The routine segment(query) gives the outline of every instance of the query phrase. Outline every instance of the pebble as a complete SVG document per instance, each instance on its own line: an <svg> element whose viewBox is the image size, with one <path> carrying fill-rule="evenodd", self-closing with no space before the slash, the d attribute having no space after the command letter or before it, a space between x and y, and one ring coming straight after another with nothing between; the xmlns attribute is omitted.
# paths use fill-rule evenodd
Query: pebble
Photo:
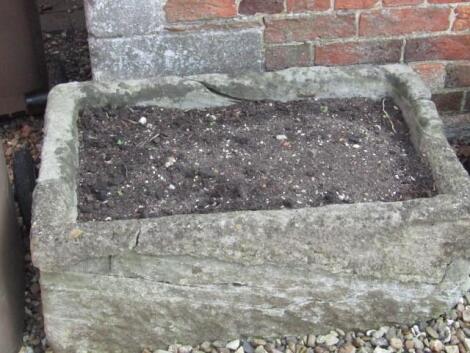
<svg viewBox="0 0 470 353"><path fill-rule="evenodd" d="M446 353L459 353L459 347L456 345L447 345L449 346L445 346L445 349Z"/></svg>
<svg viewBox="0 0 470 353"><path fill-rule="evenodd" d="M245 353L243 346L241 346L234 352L237 353Z"/></svg>
<svg viewBox="0 0 470 353"><path fill-rule="evenodd" d="M379 347L377 347L374 349L374 353L390 353L392 352L388 349L383 348Z"/></svg>
<svg viewBox="0 0 470 353"><path fill-rule="evenodd" d="M227 348L234 351L238 349L240 346L240 340L236 340L232 341L228 343L227 342L226 348Z"/></svg>
<svg viewBox="0 0 470 353"><path fill-rule="evenodd" d="M431 338L438 339L439 339L439 335L435 329L433 327L429 326L426 328L426 332Z"/></svg>
<svg viewBox="0 0 470 353"><path fill-rule="evenodd" d="M245 353L254 353L254 349L252 345L249 343L245 341L242 342L242 346L243 348Z"/></svg>
<svg viewBox="0 0 470 353"><path fill-rule="evenodd" d="M256 346L255 353L267 353L267 352L264 347L263 345L259 345L257 348Z"/></svg>
<svg viewBox="0 0 470 353"><path fill-rule="evenodd" d="M470 322L470 308L466 308L462 313L462 318L464 322Z"/></svg>
<svg viewBox="0 0 470 353"><path fill-rule="evenodd" d="M178 353L191 353L193 349L191 346L180 346L178 349Z"/></svg>
<svg viewBox="0 0 470 353"><path fill-rule="evenodd" d="M220 341L214 341L213 343L212 341L212 346L216 348L224 348L226 344L224 342Z"/></svg>
<svg viewBox="0 0 470 353"><path fill-rule="evenodd" d="M143 125L144 127L147 123L147 118L145 117L141 117L139 120L139 124Z"/></svg>
<svg viewBox="0 0 470 353"><path fill-rule="evenodd" d="M432 351L436 353L441 352L444 348L444 347L443 343L439 340L432 340L430 344L430 347Z"/></svg>
<svg viewBox="0 0 470 353"><path fill-rule="evenodd" d="M408 340L405 341L405 348L408 350L414 349L415 345L413 340L408 339Z"/></svg>
<svg viewBox="0 0 470 353"><path fill-rule="evenodd" d="M165 167L168 168L172 166L176 163L176 158L172 156L168 157L168 158L165 163Z"/></svg>
<svg viewBox="0 0 470 353"><path fill-rule="evenodd" d="M403 341L400 339L396 337L392 337L390 340L390 345L393 349L397 350L401 350L403 347Z"/></svg>
<svg viewBox="0 0 470 353"><path fill-rule="evenodd" d="M278 141L282 141L287 140L287 136L283 134L280 134L276 136L276 138Z"/></svg>
<svg viewBox="0 0 470 353"><path fill-rule="evenodd" d="M251 338L250 342L254 347L263 346L267 343L264 339L256 338L252 339Z"/></svg>
<svg viewBox="0 0 470 353"><path fill-rule="evenodd" d="M210 342L204 341L206 342L204 342L200 345L200 349L205 352L208 353L210 353L212 349L212 346Z"/></svg>
<svg viewBox="0 0 470 353"><path fill-rule="evenodd" d="M316 336L311 334L307 336L306 344L308 347L312 347L313 348L315 346L316 342Z"/></svg>
<svg viewBox="0 0 470 353"><path fill-rule="evenodd" d="M464 341L464 345L468 352L469 350L470 352L470 338L465 338Z"/></svg>
<svg viewBox="0 0 470 353"><path fill-rule="evenodd" d="M330 333L330 334L322 336L318 336L317 339L317 343L322 344L326 344L324 345L330 346L334 345L339 342L337 335Z"/></svg>
<svg viewBox="0 0 470 353"><path fill-rule="evenodd" d="M414 338L413 340L415 348L415 349L419 350L423 350L424 349L424 345L422 341L417 338Z"/></svg>
<svg viewBox="0 0 470 353"><path fill-rule="evenodd" d="M347 344L342 345L338 351L338 353L356 353L356 347L350 343L345 343Z"/></svg>

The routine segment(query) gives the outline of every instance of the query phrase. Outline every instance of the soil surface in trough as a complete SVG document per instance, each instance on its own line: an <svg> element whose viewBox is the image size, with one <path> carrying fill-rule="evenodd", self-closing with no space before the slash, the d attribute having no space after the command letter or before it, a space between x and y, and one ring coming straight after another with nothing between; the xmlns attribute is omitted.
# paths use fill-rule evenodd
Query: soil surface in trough
<svg viewBox="0 0 470 353"><path fill-rule="evenodd" d="M79 120L80 136L79 217L83 221L156 217L178 214L205 213L240 210L257 210L312 207L335 203L348 203L374 201L395 201L430 196L435 193L430 170L421 160L409 141L408 130L399 110L390 99L378 102L366 99L324 100L311 99L286 103L245 101L229 107L186 111L153 107L100 108L84 109Z"/></svg>

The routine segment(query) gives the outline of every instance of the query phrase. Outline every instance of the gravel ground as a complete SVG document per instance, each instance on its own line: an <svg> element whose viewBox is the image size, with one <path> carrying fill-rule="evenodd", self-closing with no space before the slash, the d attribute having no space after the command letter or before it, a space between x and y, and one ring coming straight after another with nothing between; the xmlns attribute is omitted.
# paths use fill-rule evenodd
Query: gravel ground
<svg viewBox="0 0 470 353"><path fill-rule="evenodd" d="M365 332L345 332L338 330L327 333L316 333L300 337L289 336L276 339L250 339L242 338L229 342L203 342L197 346L174 345L155 351L144 349L142 353L302 353L325 353L329 352L348 353L386 353L399 352L422 353L463 353L470 352L470 293L467 293L449 313L428 322L410 323L405 326L373 328ZM85 31L76 29L44 34L47 61L51 75L51 85L59 82L91 79ZM54 353L49 347L45 337L42 317L38 271L33 266L28 252L25 257L26 272L25 309L25 328L23 336L23 346L20 353ZM21 117L13 119L0 120L0 137L3 141L8 163L11 163L11 157L16 150L25 145L29 147L37 164L39 164L40 145L42 136L42 119L26 117ZM455 147L463 162L468 163L470 156L469 145L460 145ZM22 227L26 246L29 245L28 231Z"/></svg>
<svg viewBox="0 0 470 353"><path fill-rule="evenodd" d="M171 345L165 350L152 351L145 348L142 353L274 353L325 353L329 352L348 353L391 353L396 352L425 353L465 353L470 351L470 293L462 298L457 306L447 314L428 322L420 322L412 325L394 326L386 326L366 331L346 332L338 329L321 335L310 334L305 336L287 336L280 338L270 339L258 338L238 339L228 342L219 341L209 342L204 342L195 347L180 345Z"/></svg>

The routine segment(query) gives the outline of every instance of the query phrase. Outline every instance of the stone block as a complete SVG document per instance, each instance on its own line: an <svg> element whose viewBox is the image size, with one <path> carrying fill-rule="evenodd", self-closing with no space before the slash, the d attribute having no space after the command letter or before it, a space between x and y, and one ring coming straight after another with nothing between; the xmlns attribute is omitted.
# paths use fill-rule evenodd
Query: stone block
<svg viewBox="0 0 470 353"><path fill-rule="evenodd" d="M85 0L84 4L87 21L87 27L89 34L93 37L124 37L142 34L146 34L158 32L163 28L165 21L165 17L163 9L165 0Z"/></svg>
<svg viewBox="0 0 470 353"><path fill-rule="evenodd" d="M90 38L90 48L94 80L113 80L146 78L153 76L180 75L188 75L204 73L235 73L245 71L262 71L264 62L263 57L262 29L258 28L210 31L204 32L162 33L132 37L114 38Z"/></svg>

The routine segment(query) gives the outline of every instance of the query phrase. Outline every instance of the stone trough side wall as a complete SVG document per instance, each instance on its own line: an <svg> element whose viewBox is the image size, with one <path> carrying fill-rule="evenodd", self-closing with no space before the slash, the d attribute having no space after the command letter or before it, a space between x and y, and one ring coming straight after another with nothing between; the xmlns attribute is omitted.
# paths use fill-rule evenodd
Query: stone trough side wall
<svg viewBox="0 0 470 353"><path fill-rule="evenodd" d="M152 76L197 74L202 73L276 70L294 66L409 63L433 89L433 99L440 111L470 111L470 1L454 0L85 0L94 76L98 80L141 78Z"/></svg>

